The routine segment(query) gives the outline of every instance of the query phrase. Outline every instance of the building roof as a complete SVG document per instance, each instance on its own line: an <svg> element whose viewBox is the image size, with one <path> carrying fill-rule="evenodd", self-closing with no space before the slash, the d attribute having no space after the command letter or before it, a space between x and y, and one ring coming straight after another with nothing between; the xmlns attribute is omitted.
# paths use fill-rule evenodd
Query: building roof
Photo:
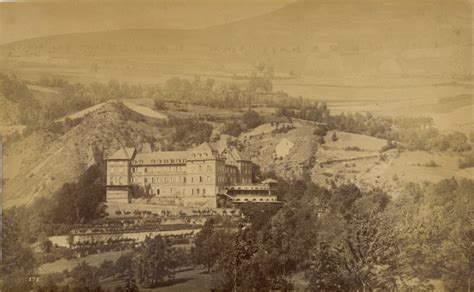
<svg viewBox="0 0 474 292"><path fill-rule="evenodd" d="M234 147L230 147L223 150L222 153L226 158L227 159L235 162L240 161L251 161L247 156L241 153Z"/></svg>
<svg viewBox="0 0 474 292"><path fill-rule="evenodd" d="M133 163L136 164L178 164L185 163L187 158L189 155L189 151L158 151L160 152L142 153L138 153L135 157Z"/></svg>
<svg viewBox="0 0 474 292"><path fill-rule="evenodd" d="M136 153L136 148L128 148L122 147L108 158L106 160L133 160L132 163L136 165L143 164L143 165L158 164L181 164L186 162L186 160L219 159L225 158L229 163L240 161L250 161L249 158L241 153L234 147L227 148L219 154L217 150L213 149L209 143L203 143L198 146L186 151L163 151L144 153Z"/></svg>
<svg viewBox="0 0 474 292"><path fill-rule="evenodd" d="M109 157L108 156L107 160L128 160L132 159L136 151L136 149L134 148L128 148L122 147Z"/></svg>
<svg viewBox="0 0 474 292"><path fill-rule="evenodd" d="M232 155L235 157L236 161L250 161L250 159L244 154L240 152L234 147L232 147L231 150Z"/></svg>
<svg viewBox="0 0 474 292"><path fill-rule="evenodd" d="M205 142L196 147L191 149L191 151L213 151L213 150L209 144L210 143Z"/></svg>
<svg viewBox="0 0 474 292"><path fill-rule="evenodd" d="M216 151L207 143L205 142L200 145L188 151L189 155L188 154L188 159L193 160L208 159L213 158L213 159L217 158L217 151Z"/></svg>

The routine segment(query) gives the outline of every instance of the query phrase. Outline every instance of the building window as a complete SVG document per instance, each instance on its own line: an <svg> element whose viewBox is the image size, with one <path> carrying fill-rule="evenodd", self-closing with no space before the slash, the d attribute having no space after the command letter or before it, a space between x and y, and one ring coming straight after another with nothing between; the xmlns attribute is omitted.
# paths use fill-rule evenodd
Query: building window
<svg viewBox="0 0 474 292"><path fill-rule="evenodd" d="M201 176L199 176L199 182L203 182L203 177Z"/></svg>
<svg viewBox="0 0 474 292"><path fill-rule="evenodd" d="M152 183L155 183L155 178L152 178Z"/></svg>
<svg viewBox="0 0 474 292"><path fill-rule="evenodd" d="M200 193L200 189L197 189L197 195L201 194Z"/></svg>
<svg viewBox="0 0 474 292"><path fill-rule="evenodd" d="M186 177L183 177L183 182L186 183Z"/></svg>
<svg viewBox="0 0 474 292"><path fill-rule="evenodd" d="M144 171L144 173L147 173L147 168L145 166Z"/></svg>
<svg viewBox="0 0 474 292"><path fill-rule="evenodd" d="M147 178L144 178L144 183L147 183Z"/></svg>
<svg viewBox="0 0 474 292"><path fill-rule="evenodd" d="M160 193L160 189L157 189L157 195L161 194Z"/></svg>
<svg viewBox="0 0 474 292"><path fill-rule="evenodd" d="M203 195L207 194L206 193L206 189L203 189Z"/></svg>
<svg viewBox="0 0 474 292"><path fill-rule="evenodd" d="M207 182L211 182L211 177L209 176L207 176Z"/></svg>

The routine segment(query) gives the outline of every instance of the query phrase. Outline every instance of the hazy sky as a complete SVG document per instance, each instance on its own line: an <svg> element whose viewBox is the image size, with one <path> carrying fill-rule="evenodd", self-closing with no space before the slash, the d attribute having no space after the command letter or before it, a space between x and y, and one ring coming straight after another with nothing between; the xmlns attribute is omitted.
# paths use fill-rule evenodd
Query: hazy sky
<svg viewBox="0 0 474 292"><path fill-rule="evenodd" d="M85 0L46 2L42 1L16 2L7 2L0 0L0 24L0 44L18 40L48 35L57 34L131 28L176 28L180 29L204 27L219 24L266 13L279 8L295 0L159 0L116 2L118 1L89 1Z"/></svg>

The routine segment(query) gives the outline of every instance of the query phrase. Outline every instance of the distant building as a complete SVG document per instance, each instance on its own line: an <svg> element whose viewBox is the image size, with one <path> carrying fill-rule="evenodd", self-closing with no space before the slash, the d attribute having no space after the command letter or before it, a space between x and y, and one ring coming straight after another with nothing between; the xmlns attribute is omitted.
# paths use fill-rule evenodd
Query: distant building
<svg viewBox="0 0 474 292"><path fill-rule="evenodd" d="M132 185L141 185L156 202L174 202L178 205L215 208L219 197L227 201L238 202L276 202L276 195L274 189L274 182L258 184L252 183L252 162L234 147L226 148L220 151L213 149L208 143L204 143L199 146L186 151L163 151L147 153L137 153L135 148L121 148L107 159L106 197L108 202L128 203L132 202L131 195Z"/></svg>

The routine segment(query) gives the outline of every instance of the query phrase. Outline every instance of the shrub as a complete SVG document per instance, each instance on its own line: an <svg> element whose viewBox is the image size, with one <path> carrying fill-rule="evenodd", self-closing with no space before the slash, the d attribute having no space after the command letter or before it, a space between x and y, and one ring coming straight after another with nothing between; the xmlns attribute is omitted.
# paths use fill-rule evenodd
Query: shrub
<svg viewBox="0 0 474 292"><path fill-rule="evenodd" d="M391 142L393 141L389 139L389 141L388 139L386 145L381 148L380 152L384 152L389 150L394 149L397 147L395 143Z"/></svg>
<svg viewBox="0 0 474 292"><path fill-rule="evenodd" d="M472 152L466 156L460 159L459 160L458 164L460 169L471 168L469 167L474 167L474 151Z"/></svg>
<svg viewBox="0 0 474 292"><path fill-rule="evenodd" d="M347 151L363 151L362 149L356 146L347 146L349 147L345 147L344 150Z"/></svg>
<svg viewBox="0 0 474 292"><path fill-rule="evenodd" d="M425 163L419 164L418 165L418 166L429 167L438 167L439 165L435 162L432 160L430 161Z"/></svg>
<svg viewBox="0 0 474 292"><path fill-rule="evenodd" d="M225 124L223 128L222 133L236 137L240 135L242 132L242 128L239 122L235 121L228 123Z"/></svg>
<svg viewBox="0 0 474 292"><path fill-rule="evenodd" d="M317 126L313 132L314 135L320 136L322 137L326 135L328 131L327 127L323 126L318 126L318 128Z"/></svg>

